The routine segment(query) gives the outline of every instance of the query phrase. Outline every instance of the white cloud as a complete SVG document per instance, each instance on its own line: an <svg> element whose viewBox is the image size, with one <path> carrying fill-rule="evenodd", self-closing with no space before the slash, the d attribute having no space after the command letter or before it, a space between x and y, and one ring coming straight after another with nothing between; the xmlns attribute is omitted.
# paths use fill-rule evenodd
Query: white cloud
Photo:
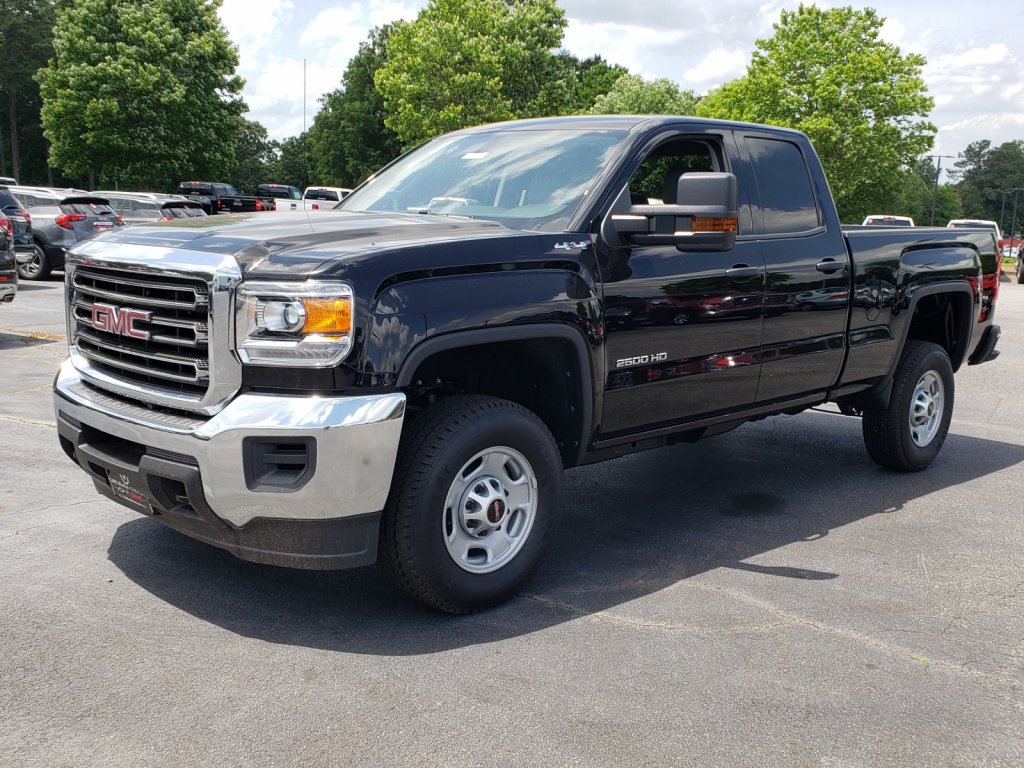
<svg viewBox="0 0 1024 768"><path fill-rule="evenodd" d="M901 46L902 42L907 30L905 24L897 18L891 17L886 19L880 31L879 35L882 40L896 46Z"/></svg>
<svg viewBox="0 0 1024 768"><path fill-rule="evenodd" d="M272 46L276 35L281 26L291 17L294 7L292 0L225 0L218 13L228 31L232 40L246 57L258 56L263 50Z"/></svg>
<svg viewBox="0 0 1024 768"><path fill-rule="evenodd" d="M922 74L936 105L930 120L940 127L935 152L957 153L971 142L986 137L996 144L1022 137L1024 52L1015 32L1024 26L1024 5L1017 0L994 0L979 14L979 6L944 4L939 8L905 0L880 0L872 5L886 21L881 31L882 39L900 46L901 51L921 53L929 60ZM244 96L252 110L250 117L264 124L273 138L284 138L302 131L302 59L306 59L306 123L310 125L322 94L337 87L347 63L372 28L401 19L413 19L426 0L225 0L219 14L240 52L239 73L248 80ZM769 37L782 9L796 10L793 0L721 0L713 4L676 0L625 5L604 0L558 0L569 21L562 46L580 58L597 54L647 79L667 77L683 87L703 92L741 74L758 38ZM819 6L832 7L848 4L842 0L819 0Z"/></svg>
<svg viewBox="0 0 1024 768"><path fill-rule="evenodd" d="M687 70L683 73L687 86L709 85L714 86L735 78L744 73L749 57L746 52L738 50L728 50L721 48L715 48L696 66Z"/></svg>

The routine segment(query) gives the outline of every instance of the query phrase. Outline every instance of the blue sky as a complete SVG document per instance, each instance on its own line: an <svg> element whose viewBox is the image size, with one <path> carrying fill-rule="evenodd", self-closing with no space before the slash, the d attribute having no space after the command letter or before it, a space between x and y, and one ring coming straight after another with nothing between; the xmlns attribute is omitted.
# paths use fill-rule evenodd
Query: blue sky
<svg viewBox="0 0 1024 768"><path fill-rule="evenodd" d="M921 53L929 60L923 76L937 104L930 118L939 127L934 153L955 155L973 141L989 138L995 145L1024 136L1024 2L994 0L983 5L945 0L925 4L908 0L891 0L871 4L887 22L882 35L905 51ZM324 0L225 0L220 13L229 34L240 50L240 74L248 80L244 95L253 117L265 125L274 139L295 135L303 130L303 58L306 62L305 110L307 126L319 108L318 97L337 87L348 61L373 27L400 19L413 19L425 3L418 0L362 0L353 3ZM769 36L782 8L795 9L798 2L722 0L712 3L676 0L639 4L593 0L560 0L569 22L562 46L580 57L598 54L648 78L666 77L700 94L744 72L757 38ZM624 8L629 8L628 23L620 21ZM834 7L843 3L819 2L820 7Z"/></svg>

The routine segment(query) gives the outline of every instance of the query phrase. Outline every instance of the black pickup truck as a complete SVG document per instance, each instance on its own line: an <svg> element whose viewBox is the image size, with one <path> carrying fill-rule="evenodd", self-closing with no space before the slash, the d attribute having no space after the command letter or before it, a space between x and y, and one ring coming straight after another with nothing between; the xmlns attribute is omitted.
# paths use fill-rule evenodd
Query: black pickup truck
<svg viewBox="0 0 1024 768"><path fill-rule="evenodd" d="M315 569L357 567L383 558L412 596L447 612L469 612L507 599L525 583L555 533L563 469L637 451L716 435L755 419L832 402L860 419L870 459L893 470L922 470L937 457L950 425L956 369L995 358L999 329L992 321L999 287L996 243L989 232L927 228L841 228L819 161L804 134L761 126L684 118L564 117L486 126L437 138L385 168L345 199L339 210L314 217L242 217L118 230L76 246L68 260L67 294L70 353L54 384L60 444L103 494L184 533L256 562Z"/></svg>
<svg viewBox="0 0 1024 768"><path fill-rule="evenodd" d="M222 182L182 181L178 185L175 193L200 204L207 215L222 213L243 213L275 210L275 200L272 195L250 196L240 195L233 186Z"/></svg>

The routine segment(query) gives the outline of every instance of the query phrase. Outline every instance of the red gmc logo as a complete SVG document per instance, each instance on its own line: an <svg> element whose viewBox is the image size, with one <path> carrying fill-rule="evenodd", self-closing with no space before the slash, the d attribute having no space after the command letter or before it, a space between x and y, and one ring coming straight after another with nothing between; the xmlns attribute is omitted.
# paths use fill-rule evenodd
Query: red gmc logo
<svg viewBox="0 0 1024 768"><path fill-rule="evenodd" d="M91 309L91 326L98 330L125 336L131 338L146 341L150 340L150 332L135 328L136 321L148 322L151 318L152 312L120 307L102 303L94 303Z"/></svg>

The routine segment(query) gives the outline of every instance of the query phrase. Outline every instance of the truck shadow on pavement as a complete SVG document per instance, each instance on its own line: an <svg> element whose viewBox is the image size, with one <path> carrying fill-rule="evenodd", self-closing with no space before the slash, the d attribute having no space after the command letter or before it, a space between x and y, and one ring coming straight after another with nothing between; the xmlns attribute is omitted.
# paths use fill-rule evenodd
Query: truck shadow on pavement
<svg viewBox="0 0 1024 768"><path fill-rule="evenodd" d="M548 558L523 595L500 607L464 618L435 613L404 596L381 567L339 572L309 572L248 564L141 517L119 527L109 545L108 558L133 582L189 614L240 635L276 643L363 654L398 656L432 653L524 635L619 607L717 568L739 569L765 579L795 579L826 582L843 579L844 573L804 567L802 562L769 566L744 562L782 546L819 540L838 528L875 516L890 514L896 527L906 505L1024 461L1024 446L951 434L937 462L923 473L903 474L879 469L866 457L856 419L812 411L796 417L775 417L701 443L657 450L565 473L561 524ZM659 609L660 620L667 618L664 604ZM842 562L858 562L855 552Z"/></svg>

